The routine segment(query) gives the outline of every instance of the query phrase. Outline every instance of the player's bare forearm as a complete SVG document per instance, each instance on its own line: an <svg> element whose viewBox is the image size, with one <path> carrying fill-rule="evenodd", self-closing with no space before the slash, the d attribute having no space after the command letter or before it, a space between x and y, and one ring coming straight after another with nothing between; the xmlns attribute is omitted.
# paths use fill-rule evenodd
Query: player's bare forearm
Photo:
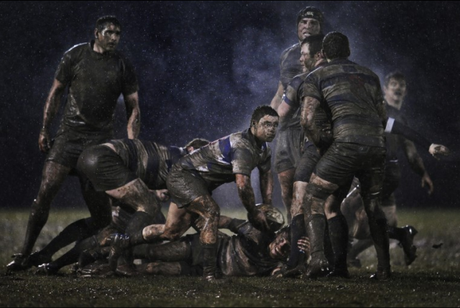
<svg viewBox="0 0 460 308"><path fill-rule="evenodd" d="M270 170L266 172L261 172L259 177L260 179L260 186L261 194L263 201L264 204L272 204L272 198L274 183L273 176L271 170Z"/></svg>
<svg viewBox="0 0 460 308"><path fill-rule="evenodd" d="M128 117L127 124L127 134L129 139L133 139L138 138L140 132L141 124L141 115L139 105L138 97L138 93L136 92L125 97L125 102L127 117Z"/></svg>
<svg viewBox="0 0 460 308"><path fill-rule="evenodd" d="M60 103L65 87L65 85L55 79L51 88L49 94L45 103L43 115L43 125L42 129L46 129L50 127L59 109Z"/></svg>
<svg viewBox="0 0 460 308"><path fill-rule="evenodd" d="M250 177L245 175L240 174L236 174L236 181L238 193L239 197L245 208L249 213L253 213L255 209L255 196L251 183Z"/></svg>
<svg viewBox="0 0 460 308"><path fill-rule="evenodd" d="M278 85L277 91L270 104L270 105L273 109L278 110L278 108L280 105L282 101L282 97L284 90L284 88L281 82L279 82Z"/></svg>
<svg viewBox="0 0 460 308"><path fill-rule="evenodd" d="M317 128L315 119L317 108L319 108L320 102L316 99L308 96L303 98L301 113L301 126L303 127L304 131L307 136L317 147L320 143L321 131Z"/></svg>
<svg viewBox="0 0 460 308"><path fill-rule="evenodd" d="M422 176L425 174L426 170L423 161L418 152L413 142L406 139L404 141L404 152L408 160L410 166L413 171L419 175Z"/></svg>

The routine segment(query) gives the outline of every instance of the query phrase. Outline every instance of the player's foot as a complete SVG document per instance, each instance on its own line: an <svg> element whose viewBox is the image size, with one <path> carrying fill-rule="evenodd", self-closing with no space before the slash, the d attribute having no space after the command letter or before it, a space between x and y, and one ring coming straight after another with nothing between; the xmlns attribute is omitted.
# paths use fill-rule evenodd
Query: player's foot
<svg viewBox="0 0 460 308"><path fill-rule="evenodd" d="M29 256L25 256L21 253L17 253L12 256L13 260L9 263L8 263L6 267L8 272L13 271L23 271L28 269L32 266L29 262Z"/></svg>
<svg viewBox="0 0 460 308"><path fill-rule="evenodd" d="M49 276L58 274L59 268L52 263L44 263L40 265L39 264L36 271L35 272L36 275L45 275Z"/></svg>
<svg viewBox="0 0 460 308"><path fill-rule="evenodd" d="M289 268L286 264L275 274L278 279L280 277L285 278L296 278L301 276L307 272L307 269L304 263L300 264L293 268Z"/></svg>
<svg viewBox="0 0 460 308"><path fill-rule="evenodd" d="M350 275L348 269L344 268L346 269L335 269L332 271L328 273L326 277L334 277L350 279Z"/></svg>
<svg viewBox="0 0 460 308"><path fill-rule="evenodd" d="M382 280L380 281L388 280L391 276L391 270L389 269L378 269L376 273L372 274L370 277L370 279L375 280Z"/></svg>
<svg viewBox="0 0 460 308"><path fill-rule="evenodd" d="M312 258L308 267L307 270L306 274L307 278L312 278L323 277L325 276L331 271L328 260L324 257L318 257L314 258L312 255Z"/></svg>
<svg viewBox="0 0 460 308"><path fill-rule="evenodd" d="M214 275L211 275L204 277L205 278L203 279L209 283L213 284L218 285L224 284L228 282L228 279L226 279L221 277L217 277Z"/></svg>
<svg viewBox="0 0 460 308"><path fill-rule="evenodd" d="M28 259L28 263L32 266L37 266L41 265L45 263L50 263L52 260L50 256L47 256L41 253L39 252L41 251L38 251L31 254Z"/></svg>

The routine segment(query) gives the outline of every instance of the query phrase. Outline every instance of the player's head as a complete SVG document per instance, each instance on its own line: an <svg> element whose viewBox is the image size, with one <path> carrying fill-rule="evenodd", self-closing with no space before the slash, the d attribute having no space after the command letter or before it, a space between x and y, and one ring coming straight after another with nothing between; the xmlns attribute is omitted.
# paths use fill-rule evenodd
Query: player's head
<svg viewBox="0 0 460 308"><path fill-rule="evenodd" d="M285 226L276 232L274 240L269 244L269 251L270 257L277 260L286 261L290 253L291 246L290 241L290 226Z"/></svg>
<svg viewBox="0 0 460 308"><path fill-rule="evenodd" d="M322 32L323 14L320 10L312 6L308 6L303 9L299 11L297 17L296 22L297 34L300 42L306 37L312 35L318 34Z"/></svg>
<svg viewBox="0 0 460 308"><path fill-rule="evenodd" d="M405 76L402 72L398 71L394 71L387 74L384 79L384 83L386 87L389 85L391 79L393 79L399 82L406 82L406 80Z"/></svg>
<svg viewBox="0 0 460 308"><path fill-rule="evenodd" d="M278 125L279 125L279 115L271 106L267 105L263 105L257 107L254 111L251 117L250 126L250 130L251 132L258 142L271 142L275 138Z"/></svg>
<svg viewBox="0 0 460 308"><path fill-rule="evenodd" d="M340 58L348 58L351 54L349 45L349 41L347 36L341 33L336 31L332 31L325 36L323 40L323 52L326 58L329 60Z"/></svg>
<svg viewBox="0 0 460 308"><path fill-rule="evenodd" d="M316 35L308 36L301 42L301 54L300 61L304 67L308 71L312 71L315 67L316 63L321 57L322 41L325 35L321 34Z"/></svg>
<svg viewBox="0 0 460 308"><path fill-rule="evenodd" d="M113 52L116 48L120 40L121 34L121 24L115 16L110 15L99 18L96 22L96 26L94 31L95 39L95 50L102 53L109 52Z"/></svg>
<svg viewBox="0 0 460 308"><path fill-rule="evenodd" d="M407 88L406 79L403 73L399 72L400 71L396 71L390 73L385 76L384 83L384 93L386 101L390 103L394 106L401 106L404 100L407 93Z"/></svg>

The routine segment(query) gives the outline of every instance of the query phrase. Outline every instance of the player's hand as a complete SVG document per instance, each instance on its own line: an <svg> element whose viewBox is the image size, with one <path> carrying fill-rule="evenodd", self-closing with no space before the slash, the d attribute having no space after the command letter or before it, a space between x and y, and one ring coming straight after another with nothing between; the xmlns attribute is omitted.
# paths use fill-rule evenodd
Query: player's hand
<svg viewBox="0 0 460 308"><path fill-rule="evenodd" d="M428 190L428 194L431 195L433 193L434 189L434 185L431 179L427 173L425 172L423 176L422 175L421 184L422 188L426 187Z"/></svg>
<svg viewBox="0 0 460 308"><path fill-rule="evenodd" d="M433 157L439 160L442 157L440 156L445 156L450 155L450 151L447 147L443 146L445 145L435 144L434 143L430 145L429 152Z"/></svg>
<svg viewBox="0 0 460 308"><path fill-rule="evenodd" d="M298 248L303 251L305 252L309 252L310 250L310 242L308 237L304 236L297 241Z"/></svg>
<svg viewBox="0 0 460 308"><path fill-rule="evenodd" d="M270 232L270 230L268 222L265 213L261 210L256 208L250 213L248 213L248 219L251 224L257 229L263 232Z"/></svg>
<svg viewBox="0 0 460 308"><path fill-rule="evenodd" d="M38 143L39 143L39 148L41 152L48 153L49 149L50 151L51 144L48 131L46 128L42 128L40 131Z"/></svg>

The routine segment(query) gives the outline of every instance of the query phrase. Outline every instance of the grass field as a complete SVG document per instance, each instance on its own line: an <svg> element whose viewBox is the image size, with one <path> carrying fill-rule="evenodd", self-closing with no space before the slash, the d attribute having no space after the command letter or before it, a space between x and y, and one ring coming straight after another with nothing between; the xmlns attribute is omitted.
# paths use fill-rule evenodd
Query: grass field
<svg viewBox="0 0 460 308"><path fill-rule="evenodd" d="M261 278L232 278L221 285L211 285L195 277L147 277L125 278L116 277L106 278L79 278L71 274L71 266L63 268L58 276L36 276L32 268L30 271L6 275L5 265L10 262L12 253L19 252L24 236L28 215L28 211L0 211L0 225L1 237L0 264L2 264L0 283L0 307L143 307L147 306L162 307L201 307L205 306L222 307L422 307L460 307L460 210L399 210L399 225L409 224L415 226L419 232L415 238L418 257L410 267L404 266L402 249L392 242L391 249L393 277L388 281L372 281L368 278L375 270L376 259L373 247L360 255L363 266L361 269L350 268L351 279L323 279L313 280ZM41 247L57 234L69 223L79 218L86 217L87 212L82 210L53 210L47 223L37 243L37 248ZM237 217L243 218L245 213L237 213ZM223 209L222 214L231 214Z"/></svg>

